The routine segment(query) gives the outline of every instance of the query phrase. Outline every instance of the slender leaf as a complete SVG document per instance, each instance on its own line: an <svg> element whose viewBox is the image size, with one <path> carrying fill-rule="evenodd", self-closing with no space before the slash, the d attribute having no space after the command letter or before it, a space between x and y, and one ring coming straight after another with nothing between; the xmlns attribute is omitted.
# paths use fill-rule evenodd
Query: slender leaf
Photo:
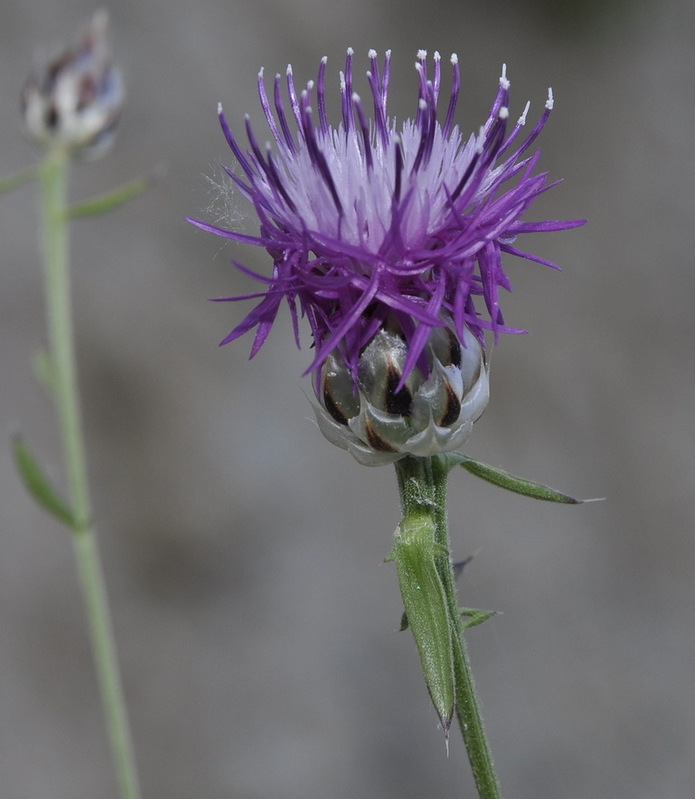
<svg viewBox="0 0 695 799"><path fill-rule="evenodd" d="M25 444L19 437L15 437L13 444L14 457L18 472L30 494L41 507L59 520L74 529L77 525L73 512L51 485L38 463Z"/></svg>
<svg viewBox="0 0 695 799"><path fill-rule="evenodd" d="M49 353L44 349L40 349L35 355L32 366L33 366L34 373L39 382L46 392L50 394L54 392L53 361Z"/></svg>
<svg viewBox="0 0 695 799"><path fill-rule="evenodd" d="M493 616L497 615L498 611L487 611L469 608L459 608L459 613L466 618L462 625L464 630L482 624Z"/></svg>
<svg viewBox="0 0 695 799"><path fill-rule="evenodd" d="M133 180L110 192L90 199L81 203L75 204L69 207L66 214L68 218L74 219L104 214L121 206L140 195L147 189L151 182L150 178L144 177Z"/></svg>
<svg viewBox="0 0 695 799"><path fill-rule="evenodd" d="M0 180L0 194L8 192L16 188L36 176L38 168L35 164L33 166L23 169L16 173Z"/></svg>
<svg viewBox="0 0 695 799"><path fill-rule="evenodd" d="M405 517L395 532L393 549L387 559L395 563L405 611L401 629L409 628L413 634L420 656L424 676L430 696L444 730L448 732L454 710L454 695L455 679L453 655L453 638L456 634L449 620L448 609L444 588L436 566L436 558L439 547L434 538L434 523L429 516L412 514Z"/></svg>
<svg viewBox="0 0 695 799"><path fill-rule="evenodd" d="M510 491L540 500L566 504L580 504L586 501L577 499L548 486L515 476L503 470L475 460L459 453L453 453L445 456L452 467L455 465L459 465L479 478Z"/></svg>

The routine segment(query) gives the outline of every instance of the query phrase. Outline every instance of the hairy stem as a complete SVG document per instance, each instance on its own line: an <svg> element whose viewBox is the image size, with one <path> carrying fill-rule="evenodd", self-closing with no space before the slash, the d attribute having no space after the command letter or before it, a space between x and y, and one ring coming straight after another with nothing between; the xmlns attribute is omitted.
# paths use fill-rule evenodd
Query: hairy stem
<svg viewBox="0 0 695 799"><path fill-rule="evenodd" d="M465 643L457 596L448 529L446 502L446 486L448 471L445 459L436 456L432 458L407 457L396 462L396 468L404 518L417 514L428 513L435 524L435 539L438 546L435 552L436 566L444 589L453 641L455 712L467 751L478 794L481 799L501 799L500 790L485 732L474 683L470 661Z"/></svg>

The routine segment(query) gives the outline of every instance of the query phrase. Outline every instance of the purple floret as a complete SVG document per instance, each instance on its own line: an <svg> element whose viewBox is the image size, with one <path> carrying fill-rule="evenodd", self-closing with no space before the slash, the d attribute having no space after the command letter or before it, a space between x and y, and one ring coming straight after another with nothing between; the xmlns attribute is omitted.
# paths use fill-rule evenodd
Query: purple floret
<svg viewBox="0 0 695 799"><path fill-rule="evenodd" d="M266 286L263 292L219 299L226 301L260 298L260 302L221 343L227 343L256 328L251 358L265 342L283 298L289 304L298 345L300 314L309 320L316 354L306 373L317 370L332 351L339 349L354 377L360 353L386 324L400 329L410 348L403 379L419 363L432 328L452 324L462 342L466 326L482 340L484 331L521 332L505 325L499 303L499 288L512 289L502 264L503 252L557 268L553 263L512 246L518 234L568 229L584 224L584 220L530 222L521 219L538 195L552 187L545 173L534 173L541 152L526 153L546 123L553 105L551 92L542 115L527 137L519 139L528 108L508 134L509 82L503 72L488 119L478 133L464 139L454 120L460 85L458 59L452 55L452 86L443 124L439 121L437 108L441 83L441 58L435 52L433 72L430 76L425 52L418 53L418 104L416 116L399 125L387 115L390 51L386 53L381 71L373 50L367 78L374 104L371 121L352 83L353 52L349 49L344 73L340 73L342 120L336 128L328 123L325 99L326 58L322 59L317 80L298 95L290 66L285 76L290 112L284 106L281 76L276 74L271 104L261 71L258 82L261 104L276 146L261 149L246 118L247 150L241 148L219 108L220 125L244 176L225 170L254 207L261 226L257 237L196 220L192 224L218 235L265 248L273 259L272 276L264 277L235 262L238 268Z"/></svg>

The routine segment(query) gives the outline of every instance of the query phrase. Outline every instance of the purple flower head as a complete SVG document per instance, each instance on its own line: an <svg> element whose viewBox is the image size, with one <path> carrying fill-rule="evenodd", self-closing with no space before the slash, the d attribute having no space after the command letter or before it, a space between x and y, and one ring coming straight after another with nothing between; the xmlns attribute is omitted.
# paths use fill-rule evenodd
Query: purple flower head
<svg viewBox="0 0 695 799"><path fill-rule="evenodd" d="M503 252L555 267L551 262L515 247L518 234L566 229L583 224L583 220L533 222L522 219L535 198L552 186L545 173L535 173L540 152L527 152L548 120L554 101L550 90L543 114L526 137L522 136L529 105L514 126L509 125L509 84L504 68L488 119L477 134L464 138L454 120L460 86L458 59L452 54L453 83L444 115L438 115L442 60L436 52L431 73L424 50L417 54L418 98L416 117L399 124L388 116L387 102L390 70L390 50L380 66L372 50L367 78L373 101L373 116L369 120L366 105L353 90L353 51L348 49L345 71L340 73L342 120L336 128L329 124L326 107L326 57L321 60L317 80L298 93L290 66L285 74L289 111L283 99L282 78L276 74L271 101L261 70L258 81L260 101L275 144L260 147L247 116L248 149L242 149L219 108L220 125L244 176L225 170L253 205L261 225L257 237L191 219L194 225L218 235L265 248L273 259L272 277L258 275L236 261L234 265L266 286L265 291L221 300L261 299L259 303L221 343L227 343L256 328L251 358L265 342L283 298L290 307L298 346L298 316L308 317L316 354L306 372L317 372L332 352L338 351L355 381L360 354L386 325L400 330L409 350L400 387L416 365L427 374L426 346L433 328L452 326L463 343L467 327L483 342L483 332L522 332L505 325L499 303L499 288L512 289L502 265Z"/></svg>

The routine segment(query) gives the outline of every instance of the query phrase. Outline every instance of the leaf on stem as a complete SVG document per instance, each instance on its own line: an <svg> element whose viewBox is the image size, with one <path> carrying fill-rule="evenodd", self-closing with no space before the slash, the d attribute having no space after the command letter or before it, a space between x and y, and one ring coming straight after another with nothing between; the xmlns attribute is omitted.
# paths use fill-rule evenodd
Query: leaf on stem
<svg viewBox="0 0 695 799"><path fill-rule="evenodd" d="M577 499L548 486L515 476L503 470L478 461L459 453L452 453L445 456L451 468L458 465L480 478L507 490L540 500L565 504L581 504L589 500Z"/></svg>
<svg viewBox="0 0 695 799"><path fill-rule="evenodd" d="M36 460L19 436L15 436L13 443L13 452L17 470L30 494L41 507L59 520L74 529L78 526L73 512L52 486Z"/></svg>
<svg viewBox="0 0 695 799"><path fill-rule="evenodd" d="M35 164L33 166L25 168L14 174L0 180L0 194L8 192L18 187L36 176L38 168Z"/></svg>
<svg viewBox="0 0 695 799"><path fill-rule="evenodd" d="M141 177L127 183L110 192L92 198L86 201L72 205L67 209L66 217L72 219L100 215L111 211L139 196L148 188L152 181L151 177Z"/></svg>
<svg viewBox="0 0 695 799"><path fill-rule="evenodd" d="M54 393L54 371L52 358L48 352L44 349L40 349L35 355L32 364L34 373L39 382L46 392L50 394Z"/></svg>
<svg viewBox="0 0 695 799"><path fill-rule="evenodd" d="M434 539L434 522L429 516L412 514L404 518L396 531L393 548L387 559L395 563L405 611L403 615L401 629L410 628L416 642L427 687L443 728L447 735L453 716L455 679L453 655L453 638L457 633L450 623L445 592L436 565L436 558L441 548Z"/></svg>
<svg viewBox="0 0 695 799"><path fill-rule="evenodd" d="M459 608L459 612L466 620L461 623L464 630L482 624L493 616L497 615L498 611L488 611L470 608Z"/></svg>

